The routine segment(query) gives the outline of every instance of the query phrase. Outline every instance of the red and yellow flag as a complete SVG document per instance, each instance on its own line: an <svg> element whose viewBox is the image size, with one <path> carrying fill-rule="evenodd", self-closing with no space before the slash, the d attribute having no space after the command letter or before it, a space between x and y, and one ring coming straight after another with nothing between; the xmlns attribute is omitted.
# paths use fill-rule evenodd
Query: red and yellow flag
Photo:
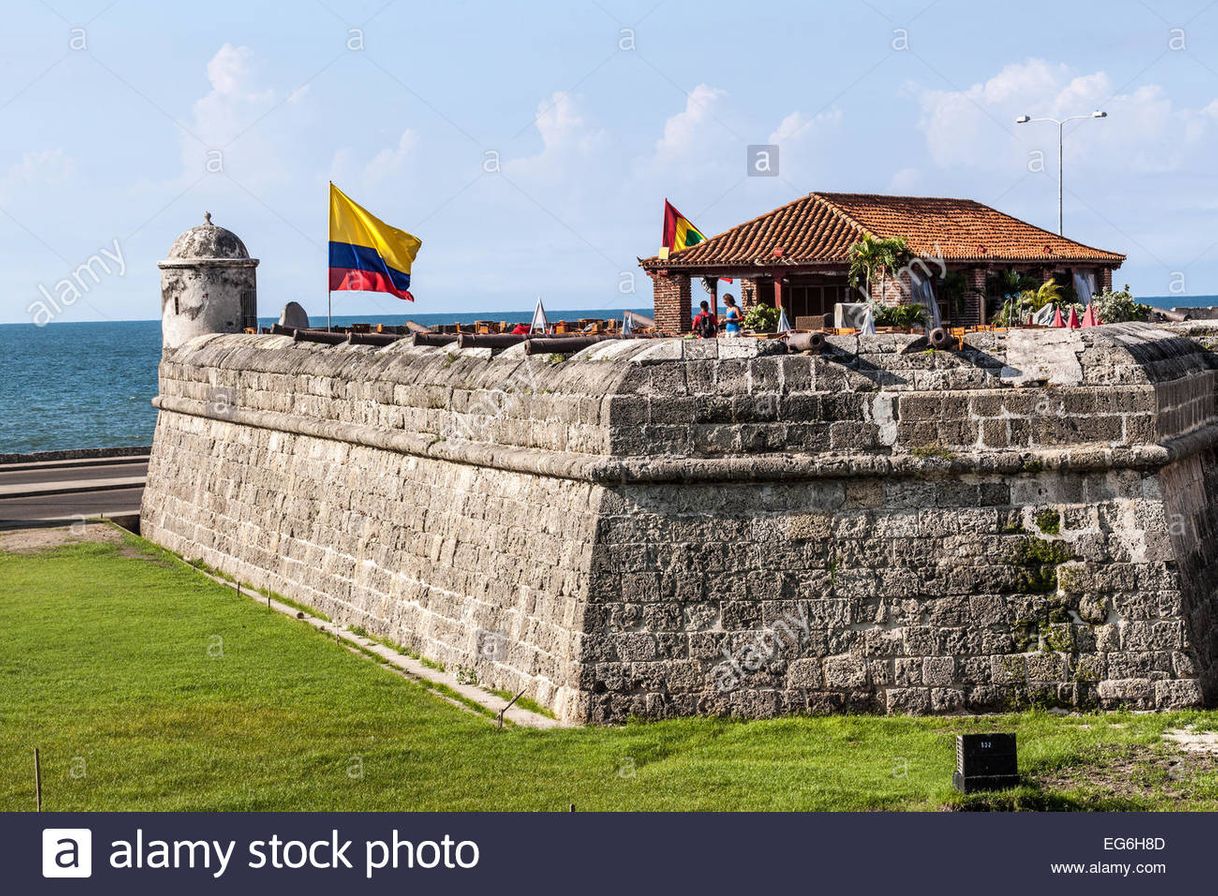
<svg viewBox="0 0 1218 896"><path fill-rule="evenodd" d="M706 237L683 215L666 199L664 205L662 248L667 249L670 254L675 253L705 241Z"/></svg>

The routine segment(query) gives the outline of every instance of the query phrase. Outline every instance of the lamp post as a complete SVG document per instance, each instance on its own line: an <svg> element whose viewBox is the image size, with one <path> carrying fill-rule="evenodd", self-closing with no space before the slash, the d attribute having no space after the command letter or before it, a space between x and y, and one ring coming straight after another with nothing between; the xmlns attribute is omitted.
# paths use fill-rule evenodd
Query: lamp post
<svg viewBox="0 0 1218 896"><path fill-rule="evenodd" d="M1058 213L1059 235L1063 235L1063 154L1064 126L1067 122L1078 120L1107 118L1107 112L1097 110L1088 115L1071 116L1060 120L1050 117L1041 117L1033 118L1027 115L1021 115L1016 120L1016 124L1024 124L1032 122L1052 122L1058 126Z"/></svg>

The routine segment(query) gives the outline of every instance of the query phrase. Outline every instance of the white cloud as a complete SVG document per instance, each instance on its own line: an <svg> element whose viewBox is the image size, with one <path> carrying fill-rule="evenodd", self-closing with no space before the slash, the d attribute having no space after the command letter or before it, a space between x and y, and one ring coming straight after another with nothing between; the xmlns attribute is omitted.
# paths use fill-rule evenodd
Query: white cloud
<svg viewBox="0 0 1218 896"><path fill-rule="evenodd" d="M785 180L784 187L790 193L789 183L799 183L826 189L836 170L841 168L841 161L833 158L835 149L840 150L840 134L843 115L837 108L809 116L797 110L787 114L769 136L767 142L779 146L779 169Z"/></svg>
<svg viewBox="0 0 1218 896"><path fill-rule="evenodd" d="M549 181L587 173L589 158L600 151L605 146L605 134L602 130L589 124L579 107L577 99L569 92L559 91L539 103L534 123L542 142L541 151L534 155L513 159L505 163L505 169L509 174L530 177L543 177Z"/></svg>
<svg viewBox="0 0 1218 896"><path fill-rule="evenodd" d="M401 174L403 168L418 144L418 135L413 130L407 129L400 136L396 146L380 150L367 164L364 169L364 179L369 183L376 183Z"/></svg>
<svg viewBox="0 0 1218 896"><path fill-rule="evenodd" d="M917 195L924 189L923 185L924 181L923 174L918 168L906 167L895 172L890 179L889 186L890 191L896 194Z"/></svg>
<svg viewBox="0 0 1218 896"><path fill-rule="evenodd" d="M243 183L281 178L285 172L281 153L277 152L261 129L261 121L274 107L278 99L275 89L262 85L253 51L246 47L225 43L205 66L210 90L193 104L188 134L182 137L182 152L185 180L191 181L209 170L214 171L217 163Z"/></svg>
<svg viewBox="0 0 1218 896"><path fill-rule="evenodd" d="M0 197L20 188L33 185L58 185L66 182L75 170L75 161L60 148L24 153L20 161L12 165L0 175Z"/></svg>
<svg viewBox="0 0 1218 896"><path fill-rule="evenodd" d="M769 142L781 145L807 140L821 136L840 125L842 121L842 114L840 110L835 109L809 117L797 110L786 116L769 136Z"/></svg>
<svg viewBox="0 0 1218 896"><path fill-rule="evenodd" d="M211 91L194 104L194 122L201 136L213 143L225 142L235 136L240 129L247 127L253 117L265 110L276 99L273 89L257 87L253 51L246 47L236 47L226 42L208 63L206 68Z"/></svg>
<svg viewBox="0 0 1218 896"><path fill-rule="evenodd" d="M1015 124L1015 118L1021 114L1058 118L1088 114L1098 107L1109 113L1108 119L1067 125L1066 157L1085 158L1092 169L1152 172L1177 171L1218 149L1218 100L1202 108L1179 107L1159 85L1143 85L1123 94L1105 71L1077 74L1069 66L1031 59L1006 66L991 78L958 91L925 90L917 93L922 112L921 123L931 156L938 165L946 168L960 165L993 170L1019 170L1026 167L1033 153L1043 153L1046 165L1051 165L1056 152L1056 128L1050 123Z"/></svg>
<svg viewBox="0 0 1218 896"><path fill-rule="evenodd" d="M688 94L685 109L666 120L662 137L657 141L655 149L655 161L660 164L675 162L687 164L692 156L705 152L705 146L709 136L709 125L715 121L715 112L726 92L703 83L698 85Z"/></svg>

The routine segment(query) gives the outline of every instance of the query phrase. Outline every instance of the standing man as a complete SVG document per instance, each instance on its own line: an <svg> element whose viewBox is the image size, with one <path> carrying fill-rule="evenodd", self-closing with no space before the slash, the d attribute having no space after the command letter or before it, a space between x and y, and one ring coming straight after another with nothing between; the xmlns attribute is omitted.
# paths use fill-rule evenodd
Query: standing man
<svg viewBox="0 0 1218 896"><path fill-rule="evenodd" d="M717 316L710 309L708 301L704 300L700 302L700 310L692 322L692 331L700 338L716 338L718 330Z"/></svg>

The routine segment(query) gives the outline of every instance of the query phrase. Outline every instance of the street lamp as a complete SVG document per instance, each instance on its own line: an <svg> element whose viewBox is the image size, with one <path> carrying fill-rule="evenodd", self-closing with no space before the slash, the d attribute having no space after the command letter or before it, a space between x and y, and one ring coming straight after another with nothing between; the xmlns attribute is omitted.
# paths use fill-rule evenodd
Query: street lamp
<svg viewBox="0 0 1218 896"><path fill-rule="evenodd" d="M1060 120L1050 117L1043 117L1033 118L1027 115L1021 115L1015 120L1017 124L1025 124L1031 122L1051 122L1057 125L1059 134L1058 147L1058 188L1059 234L1063 234L1063 140L1065 123L1076 120L1095 119L1107 118L1107 112L1097 110L1088 115L1071 116Z"/></svg>

